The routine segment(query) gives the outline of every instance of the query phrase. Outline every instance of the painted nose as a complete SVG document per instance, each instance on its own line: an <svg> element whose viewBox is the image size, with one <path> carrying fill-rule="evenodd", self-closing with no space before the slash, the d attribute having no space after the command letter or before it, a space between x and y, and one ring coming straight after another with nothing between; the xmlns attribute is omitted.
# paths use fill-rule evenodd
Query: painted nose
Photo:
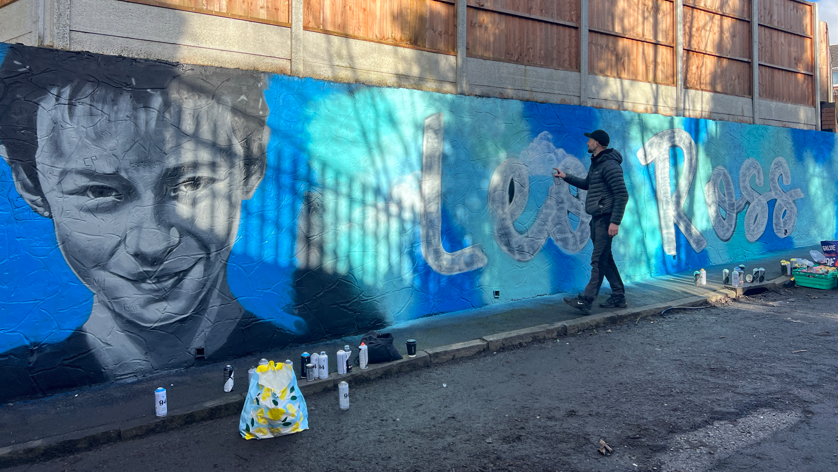
<svg viewBox="0 0 838 472"><path fill-rule="evenodd" d="M137 217L144 217L129 229L125 239L125 243L127 250L143 267L152 268L159 266L170 252L180 243L180 232L174 227L167 227L156 222L152 215L141 215L148 212L137 209Z"/></svg>

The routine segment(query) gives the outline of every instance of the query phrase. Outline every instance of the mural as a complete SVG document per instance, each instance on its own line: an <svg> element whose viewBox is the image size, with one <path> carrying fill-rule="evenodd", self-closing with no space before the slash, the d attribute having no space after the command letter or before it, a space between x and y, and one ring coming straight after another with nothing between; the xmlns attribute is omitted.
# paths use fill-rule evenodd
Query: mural
<svg viewBox="0 0 838 472"><path fill-rule="evenodd" d="M585 193L552 176L553 166L582 177L590 163L583 133L604 128L611 136L611 146L621 152L630 198L613 253L625 282L736 260L757 253L813 244L836 235L836 153L833 134L584 108L351 85L258 73L3 45L0 54L0 373L5 380L0 399L7 400L229 358L285 346L361 332L420 317L584 288L590 274L590 216L584 212Z"/></svg>

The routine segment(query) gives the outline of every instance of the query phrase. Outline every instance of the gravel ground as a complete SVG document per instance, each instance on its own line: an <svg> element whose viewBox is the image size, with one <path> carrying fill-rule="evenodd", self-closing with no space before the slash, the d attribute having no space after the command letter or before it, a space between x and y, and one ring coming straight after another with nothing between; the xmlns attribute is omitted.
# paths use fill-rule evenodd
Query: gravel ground
<svg viewBox="0 0 838 472"><path fill-rule="evenodd" d="M351 410L340 412L336 391L308 397L310 429L300 434L264 441L243 441L237 433L238 417L212 421L138 440L122 442L62 459L10 469L15 471L160 470L317 470L495 471L518 470L597 471L736 471L741 470L838 471L838 400L836 396L838 357L838 292L796 288L770 292L703 309L671 311L662 316L634 321L509 351L499 352L350 387ZM597 453L602 439L614 450L609 456Z"/></svg>

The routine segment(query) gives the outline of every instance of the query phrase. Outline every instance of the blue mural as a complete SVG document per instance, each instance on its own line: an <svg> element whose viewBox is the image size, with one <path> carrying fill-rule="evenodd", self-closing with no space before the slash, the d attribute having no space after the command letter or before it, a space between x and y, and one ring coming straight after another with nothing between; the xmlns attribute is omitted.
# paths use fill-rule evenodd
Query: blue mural
<svg viewBox="0 0 838 472"><path fill-rule="evenodd" d="M279 347L367 331L401 321L495 303L493 291L502 288L504 300L581 290L589 280L591 247L583 194L552 175L554 167L582 176L590 164L584 133L603 128L624 158L622 165L630 199L612 252L625 282L630 282L791 247L810 245L836 234L837 199L834 134L606 110L333 83L274 75L4 45L0 50L0 332L0 372L8 379L0 397L13 398L223 359Z"/></svg>

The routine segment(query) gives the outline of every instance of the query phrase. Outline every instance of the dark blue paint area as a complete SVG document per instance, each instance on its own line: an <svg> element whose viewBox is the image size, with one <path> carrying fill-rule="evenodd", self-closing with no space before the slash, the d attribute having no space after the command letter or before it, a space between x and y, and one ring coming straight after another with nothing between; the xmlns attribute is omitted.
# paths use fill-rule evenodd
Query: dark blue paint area
<svg viewBox="0 0 838 472"><path fill-rule="evenodd" d="M272 323L276 326L295 335L304 335L308 329L307 323L294 315L294 294L291 288L295 268L291 266L266 263L262 260L255 260L243 255L232 255L229 261L227 270L229 286L239 303L247 310Z"/></svg>
<svg viewBox="0 0 838 472"><path fill-rule="evenodd" d="M583 134L597 128L600 124L600 111L594 108L565 105L558 105L524 102L523 111L523 116L531 130L531 135L535 137L547 130L553 137L553 145L582 160L587 156L587 149L586 144L588 139ZM609 134L614 135L616 131Z"/></svg>
<svg viewBox="0 0 838 472"><path fill-rule="evenodd" d="M482 293L478 286L482 269L454 275L443 275L436 272L430 267L421 255L421 249L414 252L413 257L414 275L413 280L414 300L410 308L411 318L416 318L445 312L465 310L480 307L484 305ZM461 229L454 224L450 215L443 206L442 213L442 247L449 252L455 252L466 247L463 241L464 237Z"/></svg>
<svg viewBox="0 0 838 472"><path fill-rule="evenodd" d="M571 255L564 253L555 243L551 238L547 242L542 249L548 256L551 262L550 273L550 289L551 293L569 293L580 292L588 282L590 278L590 257L593 247L593 243L589 240L584 249L578 253Z"/></svg>
<svg viewBox="0 0 838 472"><path fill-rule="evenodd" d="M67 264L58 247L52 220L36 215L15 190L9 167L0 159L0 353L19 346L61 342L88 319L92 305L93 295L76 277Z"/></svg>
<svg viewBox="0 0 838 472"><path fill-rule="evenodd" d="M814 162L820 166L825 165L830 163L832 156L832 152L835 147L835 141L836 137L835 133L823 132L816 132L808 130L793 129L788 130L794 151L794 157L797 162L804 162L809 154Z"/></svg>
<svg viewBox="0 0 838 472"><path fill-rule="evenodd" d="M678 226L675 226L676 246L677 255L673 256L664 254L662 245L656 248L656 260L664 262L662 266L656 265L653 269L653 276L672 274L688 270L697 270L703 267L707 267L711 265L709 256L706 250L699 253L694 250Z"/></svg>
<svg viewBox="0 0 838 472"><path fill-rule="evenodd" d="M760 238L755 242L763 247L763 252L770 252L795 248L793 237L789 236L782 238L776 235L773 227L774 215L774 209L776 204L776 200L772 200L768 202L768 218L765 230Z"/></svg>

